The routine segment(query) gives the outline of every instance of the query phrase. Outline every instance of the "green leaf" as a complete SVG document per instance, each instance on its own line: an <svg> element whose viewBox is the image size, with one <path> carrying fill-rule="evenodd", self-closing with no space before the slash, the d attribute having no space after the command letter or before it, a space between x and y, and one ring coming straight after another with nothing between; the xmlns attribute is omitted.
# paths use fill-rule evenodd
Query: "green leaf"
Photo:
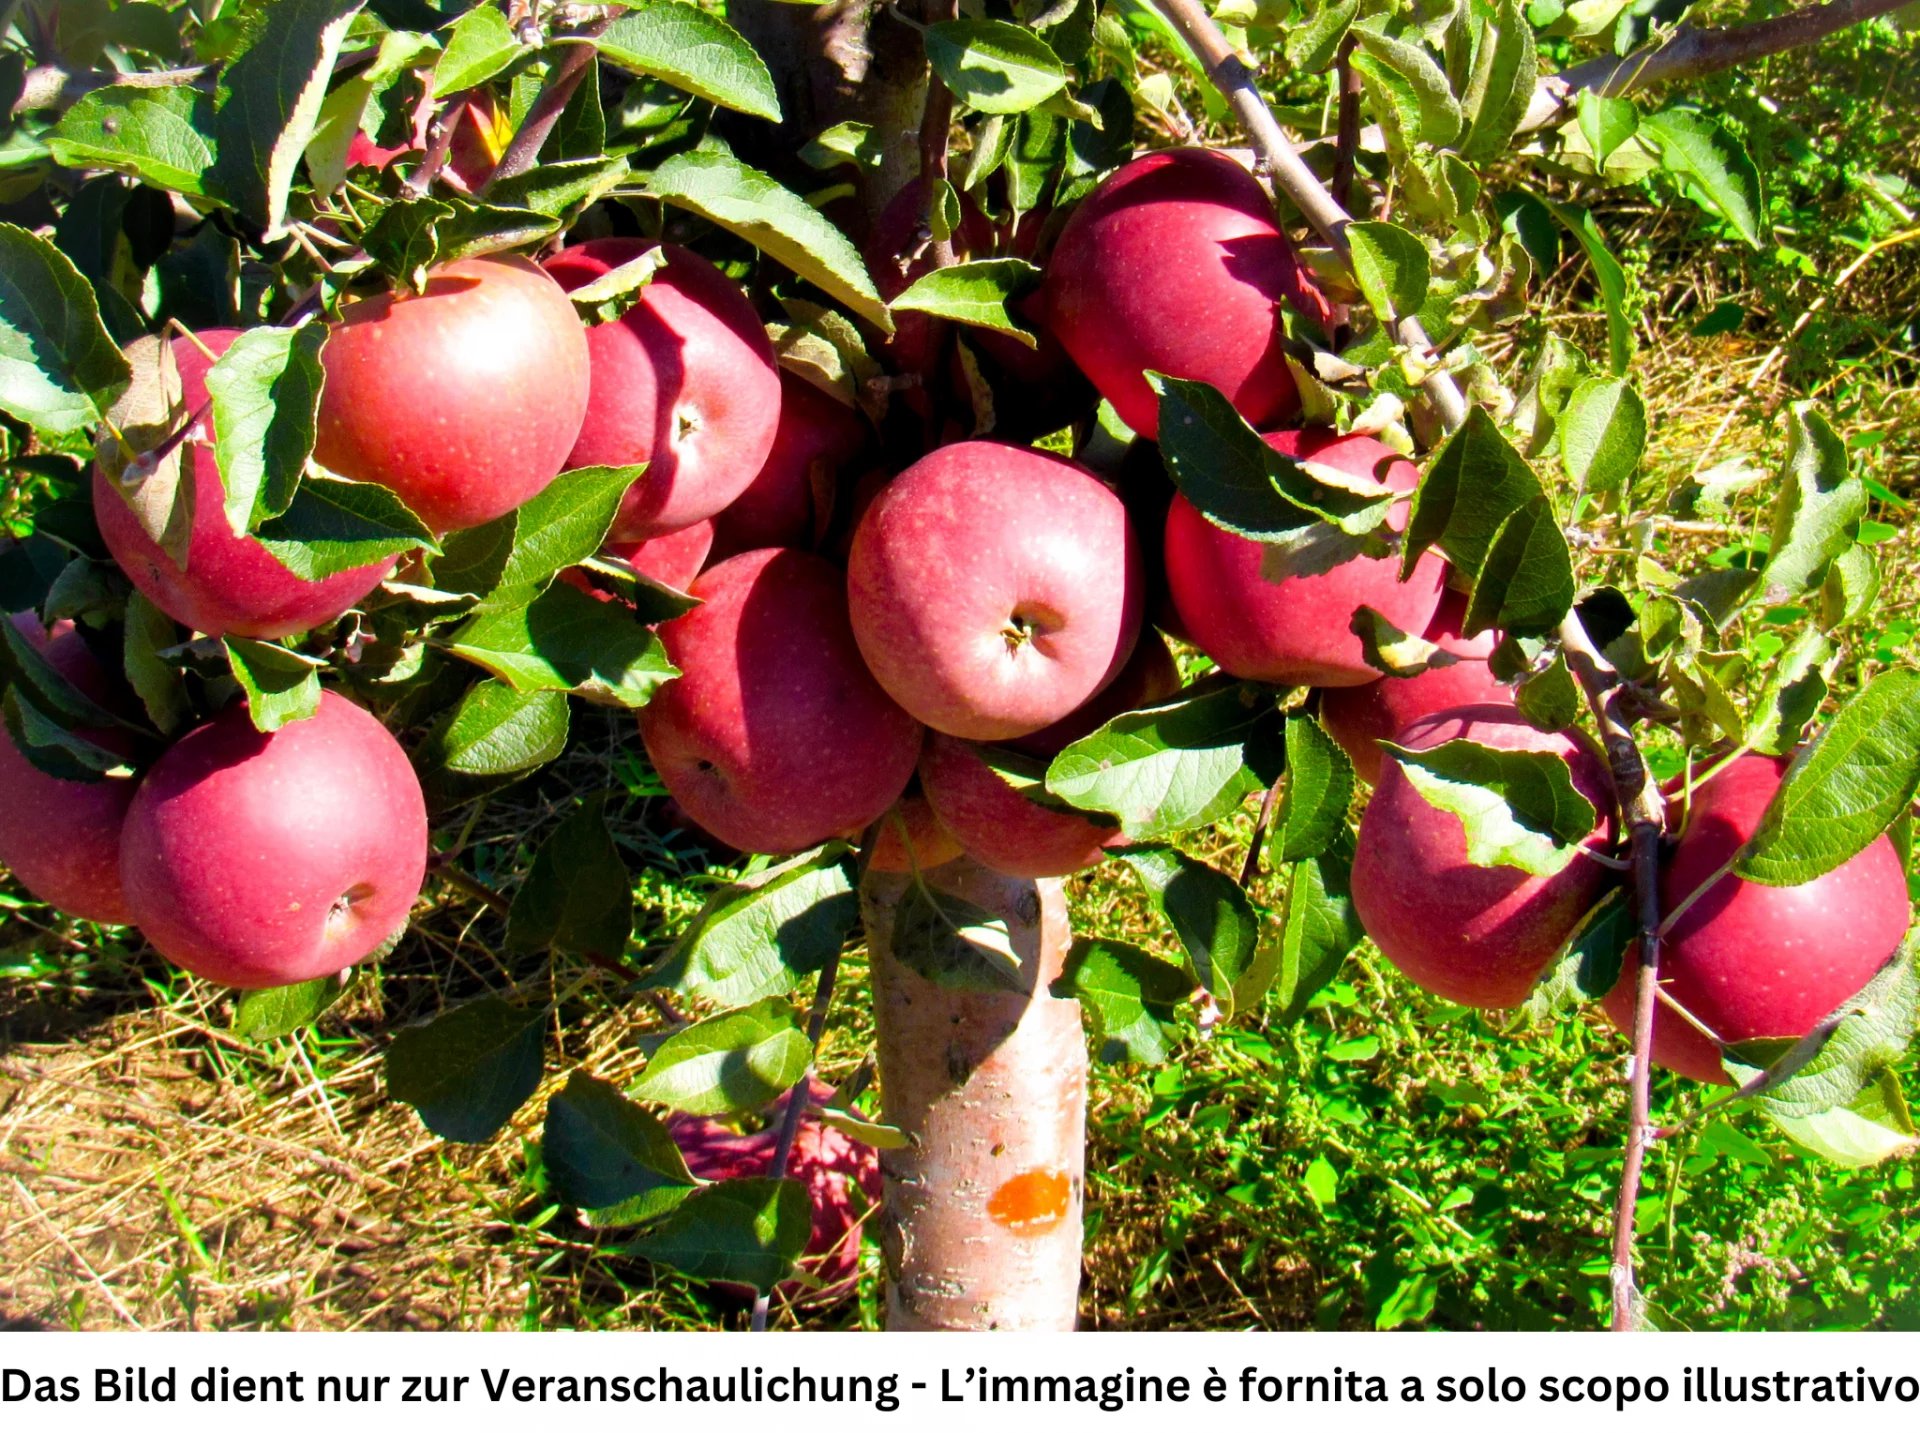
<svg viewBox="0 0 1920 1433"><path fill-rule="evenodd" d="M1014 948L1007 919L959 896L930 888L916 877L909 882L896 907L889 948L895 960L943 990L980 993L1023 992L1027 989L1023 958Z"/></svg>
<svg viewBox="0 0 1920 1433"><path fill-rule="evenodd" d="M1338 1199L1339 1183L1338 1170L1322 1155L1317 1155L1303 1176L1303 1186L1316 1205L1325 1210L1335 1205Z"/></svg>
<svg viewBox="0 0 1920 1433"><path fill-rule="evenodd" d="M438 224L454 215L453 205L425 196L387 204L362 234L362 248L380 268L418 290L424 288L426 272L439 258Z"/></svg>
<svg viewBox="0 0 1920 1433"><path fill-rule="evenodd" d="M1603 168L1607 158L1636 133L1639 123L1638 109L1630 99L1605 96L1593 90L1580 90L1576 100L1576 113L1578 125L1592 152L1596 165Z"/></svg>
<svg viewBox="0 0 1920 1433"><path fill-rule="evenodd" d="M569 704L565 693L553 691L519 692L497 680L488 679L475 684L423 743L416 758L423 769L448 771L458 776L483 778L504 776L535 768L557 757L565 747L569 729Z"/></svg>
<svg viewBox="0 0 1920 1433"><path fill-rule="evenodd" d="M1391 742L1381 742L1382 750L1394 757L1418 794L1438 809L1456 815L1462 823L1468 860L1477 867L1510 866L1537 876L1553 876L1578 856L1581 842L1591 836L1597 820L1593 804L1573 786L1568 762L1556 752L1500 750L1458 738L1426 750L1414 751Z"/></svg>
<svg viewBox="0 0 1920 1433"><path fill-rule="evenodd" d="M483 84L511 65L521 55L522 49L504 13L485 3L469 10L455 23L433 68L430 98L437 100Z"/></svg>
<svg viewBox="0 0 1920 1433"><path fill-rule="evenodd" d="M1473 71L1461 103L1467 118L1467 132L1458 147L1462 157L1472 163L1483 163L1503 155L1508 149L1532 97L1538 74L1538 62L1533 31L1520 0L1501 0L1492 22L1482 32L1476 50Z"/></svg>
<svg viewBox="0 0 1920 1433"><path fill-rule="evenodd" d="M849 163L861 169L875 169L881 164L885 151L885 135L870 125L856 121L843 121L826 128L800 148L799 158L812 167L825 170Z"/></svg>
<svg viewBox="0 0 1920 1433"><path fill-rule="evenodd" d="M1542 200L1550 212L1573 233L1589 260L1600 288L1607 320L1610 370L1615 376L1624 375L1631 363L1635 345L1632 323L1627 311L1628 283L1626 271L1611 252L1590 211L1581 207Z"/></svg>
<svg viewBox="0 0 1920 1433"><path fill-rule="evenodd" d="M516 510L481 526L447 534L442 542L442 550L429 564L434 590L478 599L494 589L504 574L516 540L519 516Z"/></svg>
<svg viewBox="0 0 1920 1433"><path fill-rule="evenodd" d="M1345 831L1334 845L1315 857L1293 863L1276 873L1285 893L1285 908L1279 931L1270 934L1246 986L1236 992L1240 1008L1250 1008L1270 987L1275 998L1268 1017L1275 1027L1293 1023L1304 1014L1312 997L1334 980L1345 958L1365 937L1349 893L1354 846L1351 833Z"/></svg>
<svg viewBox="0 0 1920 1433"><path fill-rule="evenodd" d="M762 119L779 122L782 114L774 82L764 61L742 35L722 17L695 5L660 0L631 8L615 20L594 42L605 59L624 70L657 78L713 103Z"/></svg>
<svg viewBox="0 0 1920 1433"><path fill-rule="evenodd" d="M19 751L35 769L58 780L90 782L132 774L123 756L88 739L61 719L44 712L15 684L6 685L0 708L7 734Z"/></svg>
<svg viewBox="0 0 1920 1433"><path fill-rule="evenodd" d="M1468 637L1496 627L1513 636L1543 636L1555 630L1573 605L1576 590L1570 547L1547 498L1541 494L1506 516L1495 534L1478 575L1462 630Z"/></svg>
<svg viewBox="0 0 1920 1433"><path fill-rule="evenodd" d="M123 644L123 672L157 730L166 735L177 730L192 713L181 672L158 653L179 643L177 624L137 590L126 598Z"/></svg>
<svg viewBox="0 0 1920 1433"><path fill-rule="evenodd" d="M1409 577L1419 556L1431 546L1438 544L1456 568L1478 579L1499 532L1510 516L1544 494L1538 477L1484 409L1476 406L1431 460L1413 500L1405 537L1401 577Z"/></svg>
<svg viewBox="0 0 1920 1433"><path fill-rule="evenodd" d="M112 86L85 95L69 109L47 137L55 164L74 169L109 169L153 186L191 196L205 195L208 175L216 160L212 140L214 107L212 97L191 85L159 88Z"/></svg>
<svg viewBox="0 0 1920 1433"><path fill-rule="evenodd" d="M1156 906L1187 950L1200 982L1228 1018L1234 1013L1234 990L1254 962L1260 926L1251 903L1235 881L1201 861L1171 847L1141 845L1117 853L1139 876Z"/></svg>
<svg viewBox="0 0 1920 1433"><path fill-rule="evenodd" d="M1360 0L1337 0L1333 3L1318 6L1299 23L1288 26L1284 33L1284 53L1289 68L1305 73L1322 73L1334 64L1340 45L1358 14Z"/></svg>
<svg viewBox="0 0 1920 1433"><path fill-rule="evenodd" d="M1802 885L1844 864L1872 843L1913 802L1920 785L1920 673L1904 667L1883 672L1844 703L1830 724L1791 766L1733 867L1733 875L1768 886Z"/></svg>
<svg viewBox="0 0 1920 1433"><path fill-rule="evenodd" d="M1186 696L1162 707L1122 715L1054 756L1047 773L1047 790L1079 809L1118 816L1125 834L1138 840L1156 839L1212 823L1236 809L1247 795L1263 784L1246 763L1245 746L1264 710L1254 689L1236 686Z"/></svg>
<svg viewBox="0 0 1920 1433"><path fill-rule="evenodd" d="M1057 999L1078 999L1089 1021L1097 1057L1108 1063L1133 1062L1151 1065L1165 1064L1178 1038L1178 1013L1192 992L1191 977L1183 967L1127 942L1082 937L1076 940L1050 992Z"/></svg>
<svg viewBox="0 0 1920 1433"><path fill-rule="evenodd" d="M630 172L628 161L622 155L558 161L543 161L534 168L489 185L488 196L494 205L571 221L576 215L626 180Z"/></svg>
<svg viewBox="0 0 1920 1433"><path fill-rule="evenodd" d="M1060 91L1066 84L1066 71L1052 48L1035 34L1011 23L993 20L952 20L928 26L924 35L926 54L934 71L959 100L984 113L1016 114L1031 110Z"/></svg>
<svg viewBox="0 0 1920 1433"><path fill-rule="evenodd" d="M1806 727L1818 713L1828 694L1827 676L1836 657L1833 641L1816 628L1801 631L1785 650L1771 660L1761 692L1755 700L1745 735L1746 745L1759 752L1776 756L1788 755L1797 746Z"/></svg>
<svg viewBox="0 0 1920 1433"><path fill-rule="evenodd" d="M305 720L318 712L321 694L319 678L320 661L293 652L280 645L252 639L233 637L222 639L232 672L245 693L251 722L260 732L272 732L291 722Z"/></svg>
<svg viewBox="0 0 1920 1433"><path fill-rule="evenodd" d="M726 888L709 900L647 983L677 990L690 997L733 1007L792 990L804 976L818 972L844 945L860 921L850 852L844 844L835 843L791 859L751 879Z"/></svg>
<svg viewBox="0 0 1920 1433"><path fill-rule="evenodd" d="M1897 1072L1887 1069L1848 1105L1805 1116L1773 1115L1773 1123L1794 1142L1837 1165L1852 1168L1868 1167L1911 1152L1920 1141Z"/></svg>
<svg viewBox="0 0 1920 1433"><path fill-rule="evenodd" d="M788 1278L812 1236L812 1209L804 1186L791 1179L743 1178L722 1181L699 1188L661 1221L657 1229L628 1245L627 1252L675 1268L692 1277L715 1282L745 1284L766 1291Z"/></svg>
<svg viewBox="0 0 1920 1433"><path fill-rule="evenodd" d="M541 1075L544 1010L519 1007L491 995L447 1010L428 1023L399 1031L388 1048L385 1065L389 1095L414 1106L429 1130L446 1140L477 1144L490 1139L537 1089Z"/></svg>
<svg viewBox="0 0 1920 1433"><path fill-rule="evenodd" d="M605 822L605 796L596 795L571 812L542 844L511 904L507 929L508 949L528 953L546 948L574 954L621 958L633 931L633 881Z"/></svg>
<svg viewBox="0 0 1920 1433"><path fill-rule="evenodd" d="M336 974L290 985L241 992L232 1020L232 1030L235 1035L254 1043L262 1043L288 1035L311 1025L344 994L350 983Z"/></svg>
<svg viewBox="0 0 1920 1433"><path fill-rule="evenodd" d="M526 606L547 590L556 574L593 556L605 541L624 494L645 471L645 463L628 466L596 466L566 471L518 510L512 549L500 577L475 610L482 614Z"/></svg>
<svg viewBox="0 0 1920 1433"><path fill-rule="evenodd" d="M336 59L352 19L361 8L361 0L278 0L251 13L259 19L246 49L222 68L216 92L213 128L216 156L211 174L220 195L261 228L268 243L287 234L288 201L298 165L313 136Z"/></svg>
<svg viewBox="0 0 1920 1433"><path fill-rule="evenodd" d="M1854 543L1856 527L1869 508L1865 486L1852 472L1846 445L1812 404L1800 403L1789 408L1788 453L1778 480L1779 490L1773 510L1769 556L1761 575L1763 601L1770 605L1781 605L1822 584L1831 564Z"/></svg>
<svg viewBox="0 0 1920 1433"><path fill-rule="evenodd" d="M759 1110L804 1078L813 1058L813 1048L790 1006L777 998L769 998L746 1008L722 1014L677 1031L658 1046L629 1093L696 1115L736 1114Z"/></svg>
<svg viewBox="0 0 1920 1433"><path fill-rule="evenodd" d="M1371 606L1357 607L1348 630L1361 641L1363 658L1369 666L1389 677L1405 678L1457 664L1462 658L1437 644L1402 631Z"/></svg>
<svg viewBox="0 0 1920 1433"><path fill-rule="evenodd" d="M225 516L235 533L250 532L259 520L283 514L292 502L313 447L324 372L319 356L328 334L327 325L313 321L292 329L264 326L243 331L209 369L206 378L215 438L215 456L223 483Z"/></svg>
<svg viewBox="0 0 1920 1433"><path fill-rule="evenodd" d="M106 728L130 725L118 715L95 701L50 663L34 642L11 621L0 619L0 678L29 698L44 713L75 727Z"/></svg>
<svg viewBox="0 0 1920 1433"><path fill-rule="evenodd" d="M285 512L261 522L254 535L265 549L296 576L315 582L339 573L384 562L403 553L419 549L438 551L429 530L392 491L376 484L312 475L301 482Z"/></svg>
<svg viewBox="0 0 1920 1433"><path fill-rule="evenodd" d="M1319 722L1305 715L1288 715L1285 728L1286 782L1267 848L1276 863L1290 863L1320 856L1347 833L1346 817L1356 782L1352 762Z"/></svg>
<svg viewBox="0 0 1920 1433"><path fill-rule="evenodd" d="M97 425L113 403L128 387L132 369L102 324L93 287L53 244L16 225L0 222L0 409L43 433L61 437Z"/></svg>
<svg viewBox="0 0 1920 1433"><path fill-rule="evenodd" d="M735 233L886 332L892 332L891 321L859 253L842 232L803 199L765 175L726 155L704 151L689 151L671 157L652 172L647 189L652 196L687 209Z"/></svg>
<svg viewBox="0 0 1920 1433"><path fill-rule="evenodd" d="M1417 103L1418 122L1408 137L1432 146L1450 146L1458 137L1465 119L1444 72L1423 45L1385 33L1383 17L1372 17L1352 28L1352 37L1368 56L1400 77ZM1401 312L1413 312L1417 304Z"/></svg>
<svg viewBox="0 0 1920 1433"><path fill-rule="evenodd" d="M1545 668L1528 676L1515 690L1515 702L1522 716L1538 730L1553 732L1564 730L1577 721L1583 705L1583 695L1566 662L1564 653L1556 651L1552 659Z"/></svg>
<svg viewBox="0 0 1920 1433"><path fill-rule="evenodd" d="M1426 302L1432 271L1426 245L1418 236L1394 224L1377 221L1361 221L1350 224L1345 232L1352 249L1354 278L1383 325L1417 313Z"/></svg>
<svg viewBox="0 0 1920 1433"><path fill-rule="evenodd" d="M891 302L890 308L933 314L966 325L984 328L1011 335L1030 348L1038 347L1035 336L1019 324L1007 308L1010 300L1037 281L1039 270L1025 259L995 258L937 268L922 276Z"/></svg>
<svg viewBox="0 0 1920 1433"><path fill-rule="evenodd" d="M1382 524L1400 495L1387 484L1280 454L1260 437L1215 387L1148 371L1146 377L1160 399L1160 446L1167 470L1184 497L1215 525L1260 542L1297 539L1319 519L1354 537L1371 532Z"/></svg>
<svg viewBox="0 0 1920 1433"><path fill-rule="evenodd" d="M1682 181L1689 194L1706 208L1722 217L1751 248L1760 249L1770 232L1760 174L1743 144L1718 120L1688 109L1670 109L1645 116L1638 124L1638 136L1656 148L1664 169Z"/></svg>
<svg viewBox="0 0 1920 1433"><path fill-rule="evenodd" d="M1621 378L1602 377L1585 380L1574 391L1558 421L1557 428L1563 466L1575 483L1594 495L1625 489L1644 455L1647 435L1646 408L1634 387Z"/></svg>
<svg viewBox="0 0 1920 1433"><path fill-rule="evenodd" d="M1617 885L1610 890L1585 914L1529 996L1524 1009L1528 1021L1537 1025L1562 1015L1581 1004L1602 999L1618 984L1628 954L1638 934L1629 892Z"/></svg>
<svg viewBox="0 0 1920 1433"><path fill-rule="evenodd" d="M564 584L556 584L528 606L473 617L456 632L450 649L523 692L560 689L603 704L636 708L645 705L659 686L679 673L668 660L656 634L628 612Z"/></svg>
<svg viewBox="0 0 1920 1433"><path fill-rule="evenodd" d="M1830 567L1821 590L1819 621L1824 628L1831 630L1863 619L1873 608L1883 583L1880 567L1870 548L1857 545L1841 551Z"/></svg>
<svg viewBox="0 0 1920 1433"><path fill-rule="evenodd" d="M673 1209L698 1186L666 1126L655 1115L624 1097L613 1085L576 1070L563 1088L549 1099L542 1141L542 1162L559 1199L587 1214L586 1223L595 1228L618 1227L647 1222Z"/></svg>

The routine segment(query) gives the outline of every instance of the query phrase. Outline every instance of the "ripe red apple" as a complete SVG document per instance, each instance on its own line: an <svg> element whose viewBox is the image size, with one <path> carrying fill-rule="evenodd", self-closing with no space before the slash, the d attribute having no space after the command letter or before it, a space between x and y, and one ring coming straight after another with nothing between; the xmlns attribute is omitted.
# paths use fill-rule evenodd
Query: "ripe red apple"
<svg viewBox="0 0 1920 1433"><path fill-rule="evenodd" d="M387 949L403 929L424 877L428 832L421 787L402 748L372 715L329 690L315 715L265 735L255 730L244 707L231 707L177 742L149 771L126 817L120 870L130 913L159 953L201 978L242 989L278 986L331 975Z"/></svg>
<svg viewBox="0 0 1920 1433"><path fill-rule="evenodd" d="M99 529L112 556L136 587L163 612L191 629L214 636L231 635L275 639L331 623L361 600L393 569L392 561L352 569L314 582L294 575L252 535L236 534L223 511L225 491L214 452L210 420L199 437L189 438L182 451L182 481L193 483L193 522L184 569L145 533L125 499L96 466L91 496ZM181 380L185 412L196 413L207 400L206 375L213 363L199 345L218 357L239 337L240 330L218 329L198 333L199 344L176 337L169 346Z"/></svg>
<svg viewBox="0 0 1920 1433"><path fill-rule="evenodd" d="M68 781L40 772L8 737L0 737L0 861L29 892L70 915L92 921L124 925L129 919L119 872L122 825L138 784L135 778L103 778L96 781ZM112 710L125 700L69 621L57 622L50 635L31 613L21 613L8 619L32 640L53 667L93 701ZM109 728L84 733L93 742L122 756L132 756L132 746L125 731Z"/></svg>
<svg viewBox="0 0 1920 1433"><path fill-rule="evenodd" d="M1468 601L1464 595L1448 590L1423 634L1424 639L1463 659L1407 678L1387 677L1359 686L1324 689L1318 713L1325 727L1346 752L1363 781L1376 784L1382 760L1378 741L1393 740L1398 732L1417 719L1450 708L1483 704L1504 704L1511 701L1511 690L1494 678L1486 662L1499 638L1492 629L1468 640L1460 635Z"/></svg>
<svg viewBox="0 0 1920 1433"><path fill-rule="evenodd" d="M1351 881L1354 907L1366 931L1384 955L1417 985L1456 1003L1484 1008L1510 1008L1523 1002L1568 935L1614 877L1610 869L1580 853L1556 875L1542 878L1508 866L1481 867L1469 864L1460 818L1428 803L1409 782L1398 761L1386 759L1361 823ZM1404 729L1396 740L1411 750L1427 750L1458 738L1501 750L1552 752L1568 760L1574 786L1602 813L1612 812L1609 782L1601 757L1576 733L1542 734L1509 706L1484 705L1450 710L1419 719ZM1583 848L1598 850L1610 841L1611 814L1603 816Z"/></svg>
<svg viewBox="0 0 1920 1433"><path fill-rule="evenodd" d="M461 259L430 271L424 293L388 294L344 305L323 353L326 377L314 453L320 463L345 477L382 484L395 492L430 528L441 532L471 527L505 515L544 489L561 470L580 432L588 401L588 349L584 330L563 290L538 266L516 255Z"/></svg>
<svg viewBox="0 0 1920 1433"><path fill-rule="evenodd" d="M609 542L603 551L607 557L624 563L639 575L680 591L685 591L707 563L715 538L715 529L712 520L702 520L683 529L635 542Z"/></svg>
<svg viewBox="0 0 1920 1433"><path fill-rule="evenodd" d="M883 820L868 859L869 869L889 873L925 871L944 864L963 854L960 844L940 823L923 793L911 792L903 797Z"/></svg>
<svg viewBox="0 0 1920 1433"><path fill-rule="evenodd" d="M766 461L773 443L782 399L773 350L758 316L738 286L699 254L667 244L665 263L622 317L585 330L591 357L591 400L568 466L648 464L646 472L628 491L612 530L615 540L630 541L671 532L715 515L738 497ZM645 254L654 246L638 239L598 239L562 251L547 261L547 271L569 292Z"/></svg>
<svg viewBox="0 0 1920 1433"><path fill-rule="evenodd" d="M1139 551L1120 498L1081 468L1035 449L971 440L941 448L918 461L881 490L859 523L849 557L848 592L854 631L865 659L879 681L906 709L937 730L981 741L1024 736L1067 716L1113 678L1132 651L1140 627L1143 581Z"/></svg>
<svg viewBox="0 0 1920 1433"><path fill-rule="evenodd" d="M1777 888L1722 875L1674 921L1661 948L1660 983L1671 998L1726 1043L1804 1036L1863 986L1897 950L1911 921L1911 907L1900 859L1885 835L1835 870L1802 885ZM1724 767L1695 788L1684 830L1660 873L1661 909L1670 914L1716 876L1756 829L1787 768L1787 760L1748 753ZM1655 1006L1654 1062L1697 1080L1729 1084L1716 1044L1672 1010ZM1617 1026L1632 1029L1637 953L1602 1006Z"/></svg>
<svg viewBox="0 0 1920 1433"><path fill-rule="evenodd" d="M1257 428L1290 419L1298 410L1298 394L1283 357L1283 302L1324 324L1327 308L1274 219L1271 202L1255 178L1228 157L1193 147L1149 153L1116 171L1077 207L1058 238L1046 270L1044 289L1050 326L1073 359L1132 429L1149 439L1157 436L1158 401L1142 374L1148 369L1214 385Z"/></svg>
<svg viewBox="0 0 1920 1433"><path fill-rule="evenodd" d="M920 778L926 798L939 820L970 858L1005 875L1028 878L1068 875L1097 863L1108 849L1128 844L1119 827L1099 824L1074 812L1043 806L1027 798L985 762L977 745L930 731L920 764Z"/></svg>
<svg viewBox="0 0 1920 1433"><path fill-rule="evenodd" d="M922 738L921 726L888 697L863 666L848 623L844 579L833 564L809 553L764 548L724 561L702 574L689 589L703 604L658 628L668 656L683 675L665 685L639 716L647 751L668 790L692 819L720 840L741 850L776 854L804 850L832 837L858 833L894 803L911 777Z"/></svg>
<svg viewBox="0 0 1920 1433"><path fill-rule="evenodd" d="M1156 631L1145 629L1127 663L1108 685L1069 715L1039 731L1009 741L1006 745L1025 753L1048 758L1095 731L1117 716L1165 702L1182 688L1178 666L1164 638Z"/></svg>
<svg viewBox="0 0 1920 1433"><path fill-rule="evenodd" d="M762 547L808 547L815 543L832 509L833 479L841 467L853 461L865 445L871 429L857 411L786 370L781 370L779 419L772 447L762 467L742 493L714 518L714 551L721 558ZM827 482L816 483L816 467Z"/></svg>
<svg viewBox="0 0 1920 1433"><path fill-rule="evenodd" d="M1186 635L1231 675L1276 684L1333 687L1363 685L1381 676L1365 661L1361 642L1350 630L1351 619L1360 606L1371 606L1402 631L1422 632L1435 615L1445 583L1445 564L1435 552L1424 553L1407 582L1398 581L1399 557L1356 557L1323 571L1298 570L1303 564L1208 522L1184 496L1176 496L1169 510L1165 535L1166 570L1171 594ZM1373 438L1311 429L1270 434L1265 439L1277 451L1411 491L1420 477L1412 464ZM1396 531L1405 524L1403 507L1388 520Z"/></svg>

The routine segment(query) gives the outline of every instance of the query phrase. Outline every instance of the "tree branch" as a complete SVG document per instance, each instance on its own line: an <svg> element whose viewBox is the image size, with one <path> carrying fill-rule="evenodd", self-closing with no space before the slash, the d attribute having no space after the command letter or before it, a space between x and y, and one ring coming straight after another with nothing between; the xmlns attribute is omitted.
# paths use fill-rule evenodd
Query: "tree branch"
<svg viewBox="0 0 1920 1433"><path fill-rule="evenodd" d="M534 167L539 154L589 68L597 61L598 51L592 42L610 22L602 21L570 37L577 42L566 46L566 52L549 72L545 84L491 174L478 189L478 196L484 198L499 181L518 176Z"/></svg>

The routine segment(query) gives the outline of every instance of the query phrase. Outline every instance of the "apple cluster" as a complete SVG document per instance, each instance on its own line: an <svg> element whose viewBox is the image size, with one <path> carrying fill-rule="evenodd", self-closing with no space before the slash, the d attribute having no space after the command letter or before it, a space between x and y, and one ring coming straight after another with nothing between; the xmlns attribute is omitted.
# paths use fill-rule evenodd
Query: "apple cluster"
<svg viewBox="0 0 1920 1433"><path fill-rule="evenodd" d="M780 365L756 307L730 277L688 248L596 237L535 261L494 255L439 265L419 288L345 303L326 342L314 458L332 473L389 487L436 534L467 529L508 514L573 467L645 465L620 504L604 555L699 602L658 629L677 671L638 718L647 754L683 815L727 847L776 855L865 834L876 869L923 870L963 855L1014 877L1058 877L1089 867L1125 838L1112 821L1037 798L1046 761L1118 714L1167 701L1182 681L1164 631L1243 681L1314 690L1317 713L1373 790L1359 831L1352 900L1373 942L1413 981L1451 1000L1492 1009L1521 1004L1583 916L1619 877L1606 765L1585 736L1533 728L1488 666L1498 633L1464 633L1466 602L1437 553L1311 563L1217 526L1153 465L1126 465L1114 481L1042 449L940 430L893 476L874 466L877 436L858 407ZM427 827L420 787L400 747L370 714L332 692L312 717L264 734L234 708L181 739L136 781L58 781L0 743L0 855L34 892L82 917L136 923L161 952L195 973L238 987L274 985L331 973L381 952L403 926L426 869ZM1111 175L1057 227L1040 287L1017 305L1039 346L982 335L988 356L1035 392L1089 383L1148 447L1159 435L1150 371L1213 385L1279 454L1413 495L1419 470L1374 436L1305 427L1285 348L1288 312L1327 327L1334 317L1252 176L1223 155L1179 148L1144 156ZM1781 779L1781 763L1748 755L1699 782L1666 872L1667 993L1720 1041L1802 1033L1890 957L1909 920L1904 880L1887 839L1806 887L1761 888L1723 874ZM276 640L335 621L393 573L388 561L310 582L228 522L209 432L189 437L192 530L183 565L160 548L104 473L93 488L101 537L135 586L167 615L200 634ZM1429 803L1381 741L1415 752L1455 741L1558 757L1597 815L1576 857L1551 876L1469 862L1460 819ZM1353 627L1363 607L1455 658L1412 678L1382 677ZM32 629L47 661L104 705L128 699L71 628ZM1722 1079L1714 1039L1670 1017L1655 1050L1661 1062L1703 1079ZM188 412L205 403L207 370L237 334L213 330L172 342ZM650 259L658 265L620 311L583 318L567 294ZM941 327L904 313L889 348L897 366L932 374ZM910 189L876 222L873 246L896 255L921 206ZM951 240L958 251L987 250L994 238L969 214ZM875 270L883 291L899 293L924 260ZM1631 980L1606 1005L1619 1018Z"/></svg>

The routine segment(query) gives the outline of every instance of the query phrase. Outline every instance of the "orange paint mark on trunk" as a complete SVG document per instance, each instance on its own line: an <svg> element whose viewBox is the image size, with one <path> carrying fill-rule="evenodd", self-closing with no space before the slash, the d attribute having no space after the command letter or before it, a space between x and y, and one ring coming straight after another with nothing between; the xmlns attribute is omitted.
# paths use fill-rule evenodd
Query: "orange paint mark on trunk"
<svg viewBox="0 0 1920 1433"><path fill-rule="evenodd" d="M997 1189L988 1201L987 1212L995 1222L1017 1234L1038 1235L1050 1231L1066 1217L1071 1204L1071 1184L1069 1175L1063 1171L1036 1169L1015 1175Z"/></svg>

